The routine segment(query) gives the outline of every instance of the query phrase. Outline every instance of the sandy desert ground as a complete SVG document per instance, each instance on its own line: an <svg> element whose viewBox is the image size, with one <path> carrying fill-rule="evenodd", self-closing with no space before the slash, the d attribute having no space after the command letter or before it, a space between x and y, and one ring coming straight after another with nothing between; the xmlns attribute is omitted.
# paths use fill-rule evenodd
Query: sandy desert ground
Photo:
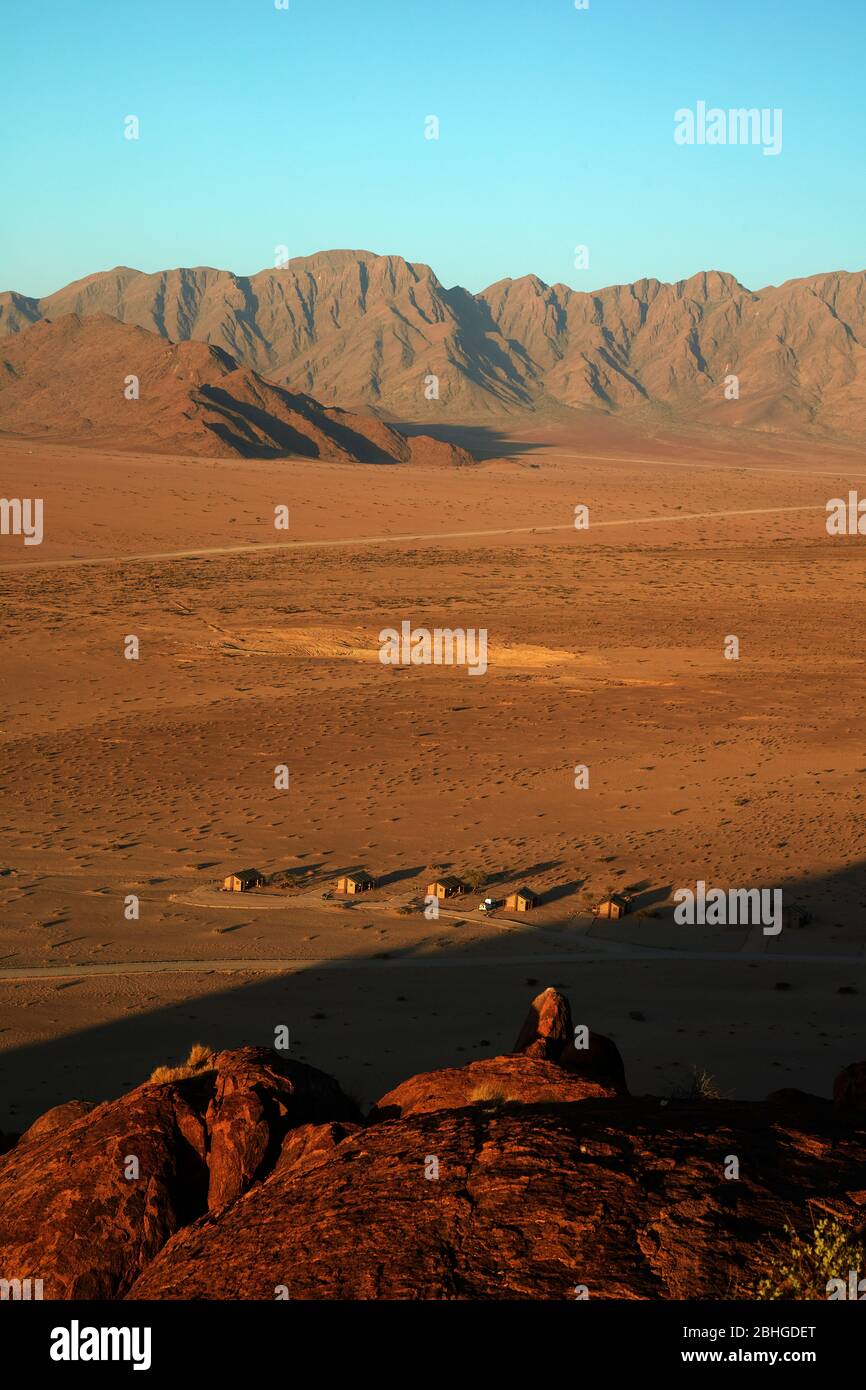
<svg viewBox="0 0 866 1390"><path fill-rule="evenodd" d="M658 431L649 438L612 423L572 419L464 431L461 441L486 457L476 468L377 467L292 460L254 462L115 453L2 437L3 494L45 498L45 541L38 547L0 536L0 786L0 1128L17 1130L59 1100L114 1096L199 1040L218 1046L273 1042L277 1025L290 1027L292 1054L335 1072L367 1103L412 1072L506 1050L536 986L562 986L585 1021L620 1044L633 1090L665 1094L695 1065L712 1071L723 1091L751 1099L786 1085L828 1093L835 1072L864 1053L864 773L864 539L827 537L826 500L866 486L862 450L744 433ZM773 940L756 931L675 926L670 893L699 879L724 887L778 886L814 920ZM486 869L501 890L529 881L546 900L525 919L482 919L473 899L435 921L398 909L422 892L431 865ZM482 678L444 667L387 668L377 660L379 629L413 625L488 628L490 667ZM347 908L321 898L339 873L356 866L385 878L382 888ZM587 906L610 886L633 888L640 911L615 924L593 924ZM251 865L286 882L233 900L212 891L224 873ZM276 505L290 507L289 533L273 530ZM123 659L125 635L139 636L140 660ZM726 635L740 637L740 661L723 658ZM574 789L575 764L589 765L590 789ZM575 505L590 507L590 529L574 530ZM290 768L289 790L273 788L277 763ZM140 897L140 920L125 920L126 895Z"/></svg>

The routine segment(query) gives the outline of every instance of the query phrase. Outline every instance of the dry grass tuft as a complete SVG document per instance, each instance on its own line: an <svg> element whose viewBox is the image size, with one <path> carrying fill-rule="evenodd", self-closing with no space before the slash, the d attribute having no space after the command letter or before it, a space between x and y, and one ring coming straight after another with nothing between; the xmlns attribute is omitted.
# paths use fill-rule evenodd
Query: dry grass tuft
<svg viewBox="0 0 866 1390"><path fill-rule="evenodd" d="M468 1097L469 1102L490 1105L501 1105L506 1103L508 1098L505 1092L495 1084L485 1083L476 1088Z"/></svg>
<svg viewBox="0 0 866 1390"><path fill-rule="evenodd" d="M187 1079L205 1071L211 1066L215 1054L211 1048L201 1043L193 1043L185 1063L176 1066L164 1065L158 1066L152 1073L147 1084L156 1084Z"/></svg>

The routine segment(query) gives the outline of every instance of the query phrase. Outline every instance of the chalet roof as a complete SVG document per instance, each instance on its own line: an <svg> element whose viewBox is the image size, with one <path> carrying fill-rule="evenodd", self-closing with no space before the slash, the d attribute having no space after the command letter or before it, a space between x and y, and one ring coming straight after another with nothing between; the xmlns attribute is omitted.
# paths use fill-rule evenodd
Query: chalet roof
<svg viewBox="0 0 866 1390"><path fill-rule="evenodd" d="M372 875L365 871L358 871L353 873L349 873L345 875L346 879L351 881L360 883L363 882L373 883L375 881Z"/></svg>
<svg viewBox="0 0 866 1390"><path fill-rule="evenodd" d="M538 893L530 887L524 885L522 887L512 890L512 895L516 897L523 897L535 900L538 898Z"/></svg>
<svg viewBox="0 0 866 1390"><path fill-rule="evenodd" d="M247 868L249 869L237 870L226 876L231 877L244 881L264 877L256 868Z"/></svg>
<svg viewBox="0 0 866 1390"><path fill-rule="evenodd" d="M463 882L457 875L441 875L430 881L446 887L463 887Z"/></svg>

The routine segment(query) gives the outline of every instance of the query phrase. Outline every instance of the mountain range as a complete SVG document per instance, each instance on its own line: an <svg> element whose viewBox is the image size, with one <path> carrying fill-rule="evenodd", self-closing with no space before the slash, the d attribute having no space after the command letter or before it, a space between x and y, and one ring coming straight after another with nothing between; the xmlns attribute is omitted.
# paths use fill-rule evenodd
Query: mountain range
<svg viewBox="0 0 866 1390"><path fill-rule="evenodd" d="M93 274L39 300L13 291L0 294L0 335L17 333L46 318L106 315L178 343L197 341L229 354L237 364L295 393L309 394L325 404L368 410L401 421L472 420L531 410L587 409L750 428L866 436L866 272L836 271L752 292L727 273L708 271L670 285L651 279L586 293L533 276L501 280L479 293L443 285L429 266L367 252L338 250L302 257L249 277L211 268L181 268L149 274L126 267Z"/></svg>

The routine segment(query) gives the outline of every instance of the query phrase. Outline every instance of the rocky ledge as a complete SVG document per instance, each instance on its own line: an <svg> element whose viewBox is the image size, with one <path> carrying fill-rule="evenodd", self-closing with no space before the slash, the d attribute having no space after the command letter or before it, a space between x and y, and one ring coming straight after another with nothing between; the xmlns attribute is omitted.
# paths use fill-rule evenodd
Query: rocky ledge
<svg viewBox="0 0 866 1390"><path fill-rule="evenodd" d="M216 1053L191 1076L145 1084L120 1099L94 1106L76 1100L43 1115L0 1159L0 1279L42 1278L46 1299L400 1299L737 1298L756 1289L772 1249L824 1216L858 1239L866 1223L866 1063L854 1063L837 1078L832 1101L794 1091L776 1092L763 1103L629 1096L619 1051L600 1035L575 1036L568 1002L551 988L534 1000L512 1054L413 1077L380 1099L365 1118L330 1076L261 1048Z"/></svg>

